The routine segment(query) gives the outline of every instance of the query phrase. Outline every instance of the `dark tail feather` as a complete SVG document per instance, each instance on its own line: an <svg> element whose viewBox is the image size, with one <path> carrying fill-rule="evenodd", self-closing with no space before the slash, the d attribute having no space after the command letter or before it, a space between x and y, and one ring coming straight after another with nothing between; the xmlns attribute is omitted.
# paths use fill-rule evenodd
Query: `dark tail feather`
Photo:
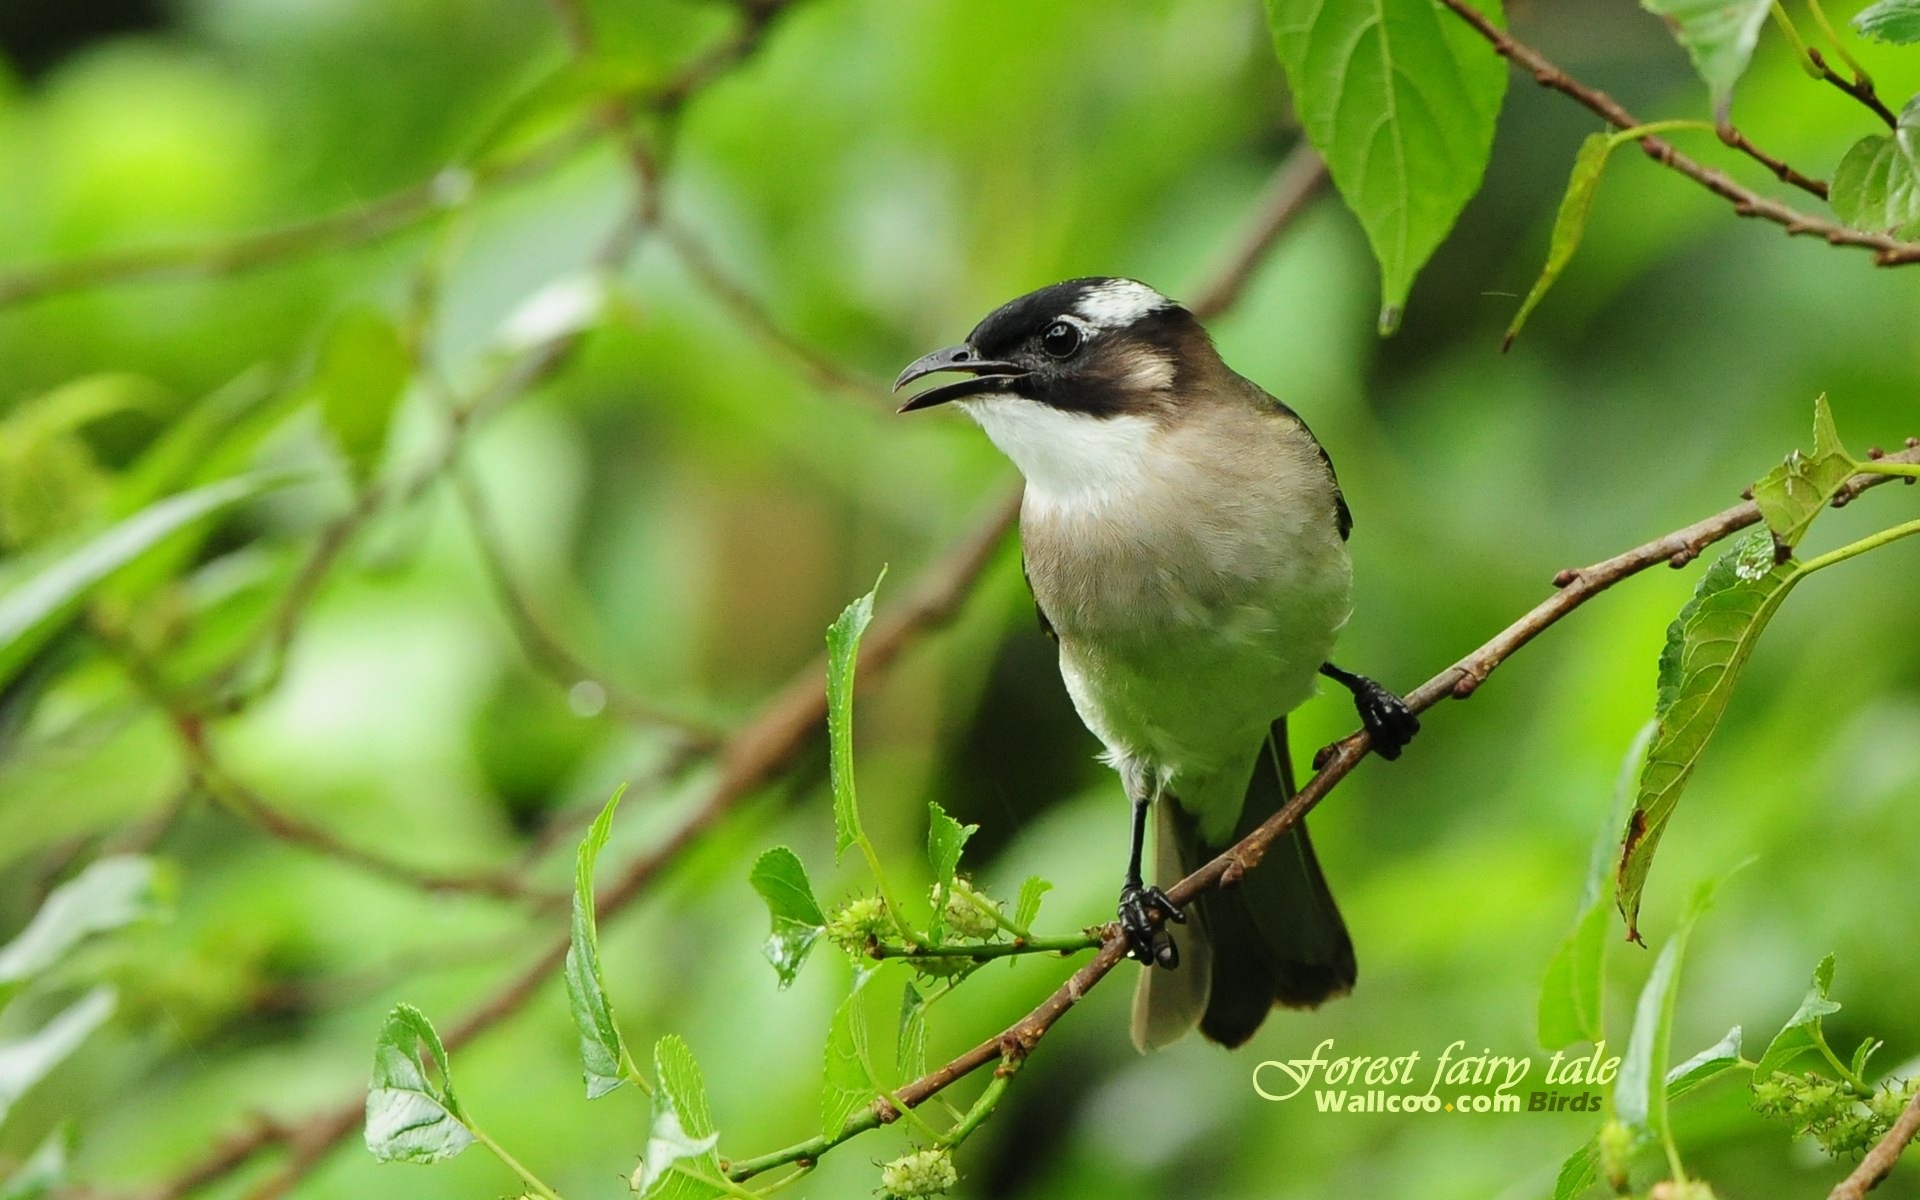
<svg viewBox="0 0 1920 1200"><path fill-rule="evenodd" d="M1358 974L1350 938L1315 856L1304 821L1269 848L1259 865L1245 874L1236 888L1208 892L1199 899L1200 917L1212 946L1210 991L1199 1029L1207 1038L1232 1048L1252 1037L1274 1005L1309 1008L1349 992ZM1234 841L1239 840L1279 809L1294 790L1286 747L1285 719L1273 723L1271 742L1256 764ZM1203 863L1227 847L1202 844L1196 860ZM1197 835L1188 821L1187 836Z"/></svg>

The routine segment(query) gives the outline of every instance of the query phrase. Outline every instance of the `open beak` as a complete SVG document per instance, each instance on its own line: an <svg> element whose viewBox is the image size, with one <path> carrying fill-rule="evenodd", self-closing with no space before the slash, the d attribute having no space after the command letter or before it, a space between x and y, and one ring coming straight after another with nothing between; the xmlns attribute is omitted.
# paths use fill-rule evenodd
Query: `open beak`
<svg viewBox="0 0 1920 1200"><path fill-rule="evenodd" d="M969 345L964 344L934 351L913 362L898 376L892 388L896 392L909 383L932 374L944 372L966 372L976 377L946 384L923 391L909 398L897 411L902 413L921 409L976 395L1005 391L1009 383L1028 374L1024 367L1011 362L983 359Z"/></svg>

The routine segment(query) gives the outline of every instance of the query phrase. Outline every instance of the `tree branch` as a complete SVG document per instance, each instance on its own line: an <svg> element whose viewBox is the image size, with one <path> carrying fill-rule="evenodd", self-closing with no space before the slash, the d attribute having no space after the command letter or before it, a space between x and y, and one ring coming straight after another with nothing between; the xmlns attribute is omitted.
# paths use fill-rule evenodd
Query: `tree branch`
<svg viewBox="0 0 1920 1200"><path fill-rule="evenodd" d="M1329 178L1326 163L1304 137L1276 168L1232 252L1196 292L1187 306L1200 320L1219 316L1237 302L1256 270L1279 239L1319 193Z"/></svg>
<svg viewBox="0 0 1920 1200"><path fill-rule="evenodd" d="M1885 1135L1866 1155L1853 1171L1830 1191L1828 1200L1860 1200L1887 1177L1906 1148L1920 1132L1920 1092L1917 1092Z"/></svg>
<svg viewBox="0 0 1920 1200"><path fill-rule="evenodd" d="M1636 139L1651 159L1689 178L1730 203L1739 216L1760 218L1780 225L1789 236L1816 235L1831 244L1872 250L1874 265L1890 267L1920 262L1920 243L1904 241L1886 234L1859 231L1825 218L1806 214L1740 184L1723 172L1697 162L1657 136L1649 135ZM1513 38L1464 0L1439 0L1492 44L1495 51L1531 75L1539 84L1569 96L1618 129L1631 129L1642 123L1612 97L1573 78L1532 47Z"/></svg>

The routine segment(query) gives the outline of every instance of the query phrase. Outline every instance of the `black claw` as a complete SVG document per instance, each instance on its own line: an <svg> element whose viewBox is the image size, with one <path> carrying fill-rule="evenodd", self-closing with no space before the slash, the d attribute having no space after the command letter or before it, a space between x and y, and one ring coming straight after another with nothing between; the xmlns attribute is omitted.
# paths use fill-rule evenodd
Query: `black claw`
<svg viewBox="0 0 1920 1200"><path fill-rule="evenodd" d="M1370 737L1374 751L1390 761L1396 759L1420 728L1419 721L1402 698L1370 679L1359 677L1353 692L1359 716Z"/></svg>
<svg viewBox="0 0 1920 1200"><path fill-rule="evenodd" d="M1172 903L1163 890L1156 886L1128 883L1122 890L1116 914L1129 941L1129 956L1143 963L1155 963L1170 970L1178 965L1178 952L1170 934L1164 927L1153 924L1152 916L1156 911L1166 922L1185 923L1186 915Z"/></svg>

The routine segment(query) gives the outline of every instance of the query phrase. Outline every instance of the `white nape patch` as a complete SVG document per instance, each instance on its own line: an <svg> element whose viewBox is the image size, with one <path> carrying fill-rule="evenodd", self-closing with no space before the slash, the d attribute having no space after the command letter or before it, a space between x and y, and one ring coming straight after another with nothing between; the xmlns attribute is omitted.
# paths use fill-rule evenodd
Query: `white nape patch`
<svg viewBox="0 0 1920 1200"><path fill-rule="evenodd" d="M1133 280L1113 280L1088 290L1074 307L1077 314L1102 329L1122 328L1150 313L1174 306L1173 302L1152 288Z"/></svg>
<svg viewBox="0 0 1920 1200"><path fill-rule="evenodd" d="M1082 509L1097 508L1138 488L1145 474L1152 443L1159 429L1151 418L1126 414L1107 417L1064 411L1013 395L991 394L957 401L1028 480L1028 501L1044 506Z"/></svg>

